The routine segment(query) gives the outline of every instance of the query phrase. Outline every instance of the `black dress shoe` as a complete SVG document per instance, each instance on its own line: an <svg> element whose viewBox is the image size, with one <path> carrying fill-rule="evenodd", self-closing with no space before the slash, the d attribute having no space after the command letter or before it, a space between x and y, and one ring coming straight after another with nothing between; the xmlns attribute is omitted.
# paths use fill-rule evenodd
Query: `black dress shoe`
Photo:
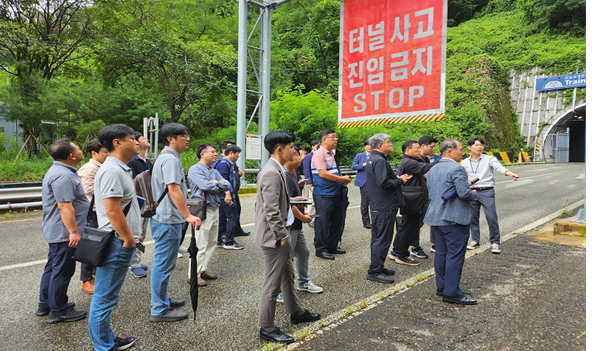
<svg viewBox="0 0 593 351"><path fill-rule="evenodd" d="M44 316L48 315L51 311L49 307L40 303L38 304L38 308L35 313L38 316ZM75 303L73 302L69 302L65 305L67 306L63 309L69 309L74 307L75 305Z"/></svg>
<svg viewBox="0 0 593 351"><path fill-rule="evenodd" d="M476 305L478 301L474 299L465 295L455 296L449 296L443 295L442 297L442 301L447 303L465 305Z"/></svg>
<svg viewBox="0 0 593 351"><path fill-rule="evenodd" d="M311 313L309 310L305 309L303 311L294 313L291 314L291 323L293 324L297 324L305 322L310 322L318 320L321 318L321 315L317 313Z"/></svg>
<svg viewBox="0 0 593 351"><path fill-rule="evenodd" d="M372 229L372 225L368 223L367 224L363 224L363 227L367 229Z"/></svg>
<svg viewBox="0 0 593 351"><path fill-rule="evenodd" d="M382 272L373 274L371 274L367 272L366 277L366 279L386 284L389 284L394 283L394 279L388 276Z"/></svg>
<svg viewBox="0 0 593 351"><path fill-rule="evenodd" d="M176 308L181 307L185 305L186 301L182 299L174 299L170 298L170 307L172 308Z"/></svg>
<svg viewBox="0 0 593 351"><path fill-rule="evenodd" d="M239 233L235 234L235 237L240 236L249 236L250 234L250 232L241 232L243 233Z"/></svg>
<svg viewBox="0 0 593 351"><path fill-rule="evenodd" d="M76 311L72 308L68 308L64 310L59 312L50 312L46 320L46 323L51 324L59 323L64 322L71 322L80 320L85 318L88 312L84 311Z"/></svg>
<svg viewBox="0 0 593 351"><path fill-rule="evenodd" d="M339 247L334 251L332 251L329 253L336 254L346 254L346 250L343 249Z"/></svg>
<svg viewBox="0 0 593 351"><path fill-rule="evenodd" d="M393 276L395 275L395 271L394 270L386 269L388 268L383 268L382 273L388 276Z"/></svg>
<svg viewBox="0 0 593 351"><path fill-rule="evenodd" d="M282 332L279 327L274 326L272 327L264 327L260 328L260 341L270 341L280 343L286 343L286 344L294 342L294 338Z"/></svg>
<svg viewBox="0 0 593 351"><path fill-rule="evenodd" d="M443 296L443 294L444 288L437 288L436 291L436 295L439 296Z"/></svg>
<svg viewBox="0 0 593 351"><path fill-rule="evenodd" d="M326 251L319 251L321 252L316 252L316 256L321 258L324 259L329 260L333 260L336 258L333 255Z"/></svg>

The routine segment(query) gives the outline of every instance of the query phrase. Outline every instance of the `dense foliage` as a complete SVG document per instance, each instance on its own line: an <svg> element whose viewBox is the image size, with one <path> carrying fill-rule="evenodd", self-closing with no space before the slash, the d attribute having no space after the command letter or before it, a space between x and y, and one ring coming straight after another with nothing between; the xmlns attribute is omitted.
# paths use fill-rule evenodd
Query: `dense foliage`
<svg viewBox="0 0 593 351"><path fill-rule="evenodd" d="M162 122L178 121L191 127L192 149L201 142L236 138L237 5L235 1L205 0L162 1L158 0L7 0L0 3L0 102L1 114L20 121L26 138L30 133L46 145L59 136L68 136L83 145L104 125L121 121L140 130L143 118L158 113ZM490 149L517 151L523 146L510 100L508 77L510 70L527 71L537 66L550 74L564 74L585 68L585 0L453 0L448 2L449 25L447 51L446 121L339 130L339 153L343 164L348 164L356 152L362 150L362 141L374 133L388 131L395 142L430 134L441 140L452 137L464 140L472 136L484 136ZM339 64L340 0L299 0L284 3L273 12L271 128L294 130L299 144L308 144L322 128L336 128ZM31 156L39 151L33 141L27 148ZM253 25L259 16L254 11L249 19ZM188 154L186 163L193 163L193 152ZM258 125L255 120L249 128L253 132ZM402 155L397 146L394 161ZM584 99L584 89L580 89L579 98Z"/></svg>

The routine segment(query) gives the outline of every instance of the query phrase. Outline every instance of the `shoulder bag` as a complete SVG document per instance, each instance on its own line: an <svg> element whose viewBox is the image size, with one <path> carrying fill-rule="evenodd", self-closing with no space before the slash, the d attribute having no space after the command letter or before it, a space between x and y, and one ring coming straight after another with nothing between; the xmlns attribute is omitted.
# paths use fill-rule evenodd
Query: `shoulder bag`
<svg viewBox="0 0 593 351"><path fill-rule="evenodd" d="M103 264L110 244L115 235L115 230L108 231L96 228L93 223L91 214L95 200L94 195L90 205L89 213L87 216L87 223L81 233L81 238L73 256L74 260L99 267ZM123 210L124 216L127 216L133 200Z"/></svg>

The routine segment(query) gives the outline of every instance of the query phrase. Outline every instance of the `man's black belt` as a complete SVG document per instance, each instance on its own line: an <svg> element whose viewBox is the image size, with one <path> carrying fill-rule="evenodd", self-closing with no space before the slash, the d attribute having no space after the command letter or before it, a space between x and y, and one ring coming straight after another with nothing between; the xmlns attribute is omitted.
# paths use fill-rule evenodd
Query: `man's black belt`
<svg viewBox="0 0 593 351"><path fill-rule="evenodd" d="M481 191L486 190L493 189L493 187L477 187L475 188L471 188L472 190Z"/></svg>

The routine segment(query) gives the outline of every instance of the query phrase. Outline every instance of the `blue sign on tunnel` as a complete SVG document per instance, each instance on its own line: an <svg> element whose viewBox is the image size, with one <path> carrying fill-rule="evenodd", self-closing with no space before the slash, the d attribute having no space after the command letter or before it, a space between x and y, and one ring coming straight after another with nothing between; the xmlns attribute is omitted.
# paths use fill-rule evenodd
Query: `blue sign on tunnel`
<svg viewBox="0 0 593 351"><path fill-rule="evenodd" d="M583 87L586 87L586 72L581 73L559 76L544 78L538 78L536 81L536 91L546 91L568 89Z"/></svg>

